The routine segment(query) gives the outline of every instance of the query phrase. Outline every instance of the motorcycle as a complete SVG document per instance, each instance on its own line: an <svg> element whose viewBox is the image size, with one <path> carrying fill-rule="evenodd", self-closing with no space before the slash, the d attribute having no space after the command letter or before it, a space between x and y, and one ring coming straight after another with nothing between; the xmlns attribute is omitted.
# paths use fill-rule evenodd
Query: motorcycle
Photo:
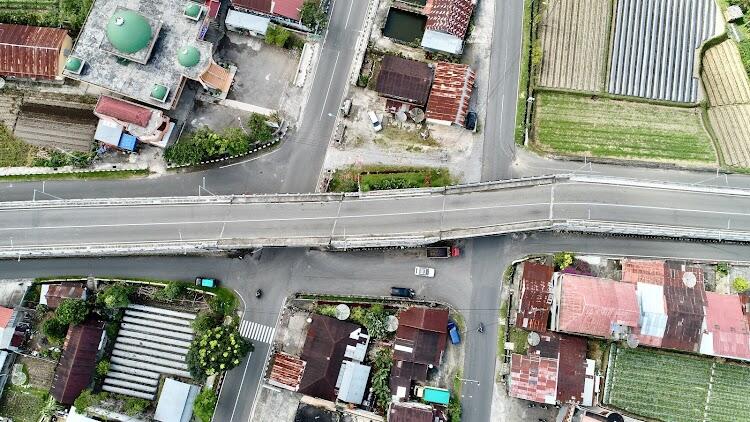
<svg viewBox="0 0 750 422"><path fill-rule="evenodd" d="M261 289L257 289L255 295L256 298L260 299L262 295L262 291Z"/></svg>
<svg viewBox="0 0 750 422"><path fill-rule="evenodd" d="M483 333L484 331L484 327L483 323L480 322L478 327L477 330L479 333Z"/></svg>

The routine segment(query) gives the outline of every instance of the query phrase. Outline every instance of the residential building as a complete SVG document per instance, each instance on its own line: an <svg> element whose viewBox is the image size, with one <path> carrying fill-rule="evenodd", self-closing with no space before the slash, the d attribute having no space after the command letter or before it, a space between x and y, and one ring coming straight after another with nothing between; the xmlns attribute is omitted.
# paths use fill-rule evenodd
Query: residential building
<svg viewBox="0 0 750 422"><path fill-rule="evenodd" d="M594 393L596 381L594 361L586 358L587 346L585 339L568 335L549 332L541 335L539 345L530 346L526 356L515 353L511 355L510 379L509 394L514 397L546 404L567 403L575 403L590 406L594 405Z"/></svg>
<svg viewBox="0 0 750 422"><path fill-rule="evenodd" d="M399 360L395 360L393 364L390 375L389 384L391 391L393 397L398 400L407 398L411 390L414 383L426 382L427 378L428 367L427 365Z"/></svg>
<svg viewBox="0 0 750 422"><path fill-rule="evenodd" d="M552 266L537 263L529 261L525 261L522 266L522 271L520 291L520 298L515 326L528 330L542 333L547 331L550 312L550 308L552 303L552 280L554 269Z"/></svg>
<svg viewBox="0 0 750 422"><path fill-rule="evenodd" d="M66 58L73 44L72 39L64 29L31 26L0 23L0 76L21 79L61 80Z"/></svg>
<svg viewBox="0 0 750 422"><path fill-rule="evenodd" d="M465 126L466 119L473 90L476 74L468 65L443 62L439 62L435 66L434 77L426 110L427 121L435 124Z"/></svg>
<svg viewBox="0 0 750 422"><path fill-rule="evenodd" d="M166 378L160 393L156 409L153 417L155 421L164 422L188 422L192 421L193 407L196 398L200 391L199 386L181 382L171 378Z"/></svg>
<svg viewBox="0 0 750 422"><path fill-rule="evenodd" d="M16 335L16 328L18 321L18 310L4 307L0 307L0 350L14 350L21 344L16 344L17 342L13 340Z"/></svg>
<svg viewBox="0 0 750 422"><path fill-rule="evenodd" d="M392 402L389 407L387 420L390 422L434 422L433 410L432 406L423 403L403 402Z"/></svg>
<svg viewBox="0 0 750 422"><path fill-rule="evenodd" d="M273 357L273 361L269 378L269 384L278 387L293 391L298 391L305 370L306 362L295 356L281 352L276 352Z"/></svg>
<svg viewBox="0 0 750 422"><path fill-rule="evenodd" d="M65 76L90 84L155 107L168 110L176 106L187 80L194 80L220 98L225 98L230 88L236 68L226 69L218 65L212 58L214 46L203 39L207 31L210 15L204 16L205 8L190 0L94 0L88 18L66 63Z"/></svg>
<svg viewBox="0 0 750 422"><path fill-rule="evenodd" d="M254 14L241 12L236 10L230 9L227 14L225 21L225 24L228 30L244 33L256 37L264 37L270 24L270 18L259 16Z"/></svg>
<svg viewBox="0 0 750 422"><path fill-rule="evenodd" d="M162 111L143 106L124 100L103 95L98 101L93 113L100 118L95 135L95 140L104 144L129 152L135 150L135 144L132 140L157 146L162 148L166 147L175 125Z"/></svg>
<svg viewBox="0 0 750 422"><path fill-rule="evenodd" d="M371 367L355 361L343 361L336 384L338 391L337 398L342 401L358 405L362 403L365 394L366 388L370 373Z"/></svg>
<svg viewBox="0 0 750 422"><path fill-rule="evenodd" d="M412 307L398 314L399 324L394 342L394 360L410 362L431 366L440 366L445 349L447 337L447 327L449 311L447 309L420 307Z"/></svg>
<svg viewBox="0 0 750 422"><path fill-rule="evenodd" d="M636 333L639 326L639 310L635 286L630 283L626 283L600 278L570 274L560 274L556 285L558 302L558 312L553 325L555 331L586 335L608 339L619 340L625 339L630 333Z"/></svg>
<svg viewBox="0 0 750 422"><path fill-rule="evenodd" d="M706 292L706 304L705 317L703 325L703 334L700 345L700 352L708 355L745 360L750 360L750 329L745 315L743 311L743 305L738 295L725 295L713 292Z"/></svg>
<svg viewBox="0 0 750 422"><path fill-rule="evenodd" d="M89 386L95 369L98 355L104 344L105 335L103 322L91 319L81 324L70 326L63 347L62 356L55 371L52 387L50 391L51 395L59 402L66 405L71 405L81 392Z"/></svg>
<svg viewBox="0 0 750 422"><path fill-rule="evenodd" d="M426 63L386 54L382 59L376 85L376 90L380 96L419 107L424 107L427 103L433 79L433 69Z"/></svg>
<svg viewBox="0 0 750 422"><path fill-rule="evenodd" d="M87 300L87 290L84 284L80 282L63 282L58 284L42 284L40 294L40 303L51 309L56 309L64 299L74 299Z"/></svg>
<svg viewBox="0 0 750 422"><path fill-rule="evenodd" d="M299 30L308 31L314 28L308 28L302 24L300 13L305 0L231 0L232 7L237 10L244 12L265 16L269 18L276 23L290 27Z"/></svg>
<svg viewBox="0 0 750 422"><path fill-rule="evenodd" d="M477 0L431 0L424 9L428 17L421 45L425 50L458 55L463 53L463 44Z"/></svg>

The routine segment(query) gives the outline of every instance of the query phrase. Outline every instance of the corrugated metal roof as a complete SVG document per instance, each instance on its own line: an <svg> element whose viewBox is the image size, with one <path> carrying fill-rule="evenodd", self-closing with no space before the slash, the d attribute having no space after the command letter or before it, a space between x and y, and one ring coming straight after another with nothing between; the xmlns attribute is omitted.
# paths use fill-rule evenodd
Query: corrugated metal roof
<svg viewBox="0 0 750 422"><path fill-rule="evenodd" d="M550 285L554 269L553 267L532 262L526 261L523 266L521 293L521 298L516 319L516 325L525 329L534 331L543 332L547 330L548 319L550 311Z"/></svg>
<svg viewBox="0 0 750 422"><path fill-rule="evenodd" d="M341 383L337 383L339 389L337 397L340 400L358 405L362 403L364 397L365 391L371 368L370 366L363 365L357 362L349 361L345 361L342 365L339 377Z"/></svg>
<svg viewBox="0 0 750 422"><path fill-rule="evenodd" d="M12 76L22 78L30 78L53 79L59 74L58 69L61 51L60 50L67 35L66 31L62 29L0 23L0 75Z"/></svg>
<svg viewBox="0 0 750 422"><path fill-rule="evenodd" d="M705 294L702 283L693 288L688 288L683 283L678 284L669 284L664 286L664 292L668 319L665 333L660 347L693 352L698 352L704 315Z"/></svg>
<svg viewBox="0 0 750 422"><path fill-rule="evenodd" d="M388 414L388 422L433 422L433 411L430 406L419 403L403 403L393 402L390 407Z"/></svg>
<svg viewBox="0 0 750 422"><path fill-rule="evenodd" d="M526 356L513 353L511 357L510 380L510 390L509 394L514 397L541 403L554 403L556 399L557 379L557 359L544 358L537 356Z"/></svg>
<svg viewBox="0 0 750 422"><path fill-rule="evenodd" d="M727 295L711 292L706 292L706 310L705 327L712 340L714 355L744 359L750 359L750 329L742 310L742 304L738 295Z"/></svg>
<svg viewBox="0 0 750 422"><path fill-rule="evenodd" d="M621 261L622 269L622 281L634 283L641 282L657 284L663 284L665 277L665 262L662 260L654 260L630 259L626 258Z"/></svg>
<svg viewBox="0 0 750 422"><path fill-rule="evenodd" d="M270 13L272 9L272 0L232 0L232 4L234 7L246 9L264 13Z"/></svg>
<svg viewBox="0 0 750 422"><path fill-rule="evenodd" d="M4 328L8 327L8 325L12 318L14 311L13 309L8 308L4 307L0 307L0 327Z"/></svg>
<svg viewBox="0 0 750 422"><path fill-rule="evenodd" d="M267 17L263 17L248 13L245 13L234 10L229 10L226 17L225 22L226 25L254 32L258 34L265 35L271 20Z"/></svg>
<svg viewBox="0 0 750 422"><path fill-rule="evenodd" d="M380 95L422 106L426 104L427 102L433 78L433 69L426 63L416 61L390 55L387 55L382 58L381 66L377 81L376 90Z"/></svg>
<svg viewBox="0 0 750 422"><path fill-rule="evenodd" d="M297 357L281 352L277 352L273 358L273 364L271 370L271 374L269 378L269 383L276 386L288 389L292 391L297 391L304 373L306 362Z"/></svg>
<svg viewBox="0 0 750 422"><path fill-rule="evenodd" d="M463 42L462 38L446 33L427 29L422 38L421 47L426 49L444 52L456 55L461 54L463 50Z"/></svg>
<svg viewBox="0 0 750 422"><path fill-rule="evenodd" d="M398 314L399 326L413 327L422 330L443 333L447 333L447 328L449 312L447 309L442 309L422 307L415 306L403 311Z"/></svg>
<svg viewBox="0 0 750 422"><path fill-rule="evenodd" d="M466 33L474 7L476 0L432 0L424 10L428 17L425 29L429 30L447 33L463 39Z"/></svg>
<svg viewBox="0 0 750 422"><path fill-rule="evenodd" d="M89 320L82 324L71 326L67 334L61 359L56 369L50 393L60 403L70 405L89 384L96 365L96 358L103 331L104 325L103 321Z"/></svg>
<svg viewBox="0 0 750 422"><path fill-rule="evenodd" d="M142 127L147 127L154 110L134 104L134 103L111 97L102 95L99 99L96 107L94 111L95 114L110 117L123 122L132 123Z"/></svg>
<svg viewBox="0 0 750 422"><path fill-rule="evenodd" d="M300 21L300 10L305 0L274 0L273 13L296 21Z"/></svg>
<svg viewBox="0 0 750 422"><path fill-rule="evenodd" d="M440 62L435 65L434 79L428 101L426 115L427 119L449 122L464 127L469 107L469 103L473 90L475 78L475 73L468 65Z"/></svg>
<svg viewBox="0 0 750 422"><path fill-rule="evenodd" d="M86 296L86 289L83 283L73 282L61 282L63 283L49 285L45 295L46 301L46 305L50 308L54 309L58 307L60 303L63 299L84 299Z"/></svg>
<svg viewBox="0 0 750 422"><path fill-rule="evenodd" d="M154 420L162 422L189 422L192 417L192 407L199 390L197 386L181 382L171 378L167 378L161 390L156 410L155 409Z"/></svg>
<svg viewBox="0 0 750 422"><path fill-rule="evenodd" d="M636 292L640 309L640 334L648 336L663 337L666 330L667 318L663 286L645 283L637 283L637 290Z"/></svg>

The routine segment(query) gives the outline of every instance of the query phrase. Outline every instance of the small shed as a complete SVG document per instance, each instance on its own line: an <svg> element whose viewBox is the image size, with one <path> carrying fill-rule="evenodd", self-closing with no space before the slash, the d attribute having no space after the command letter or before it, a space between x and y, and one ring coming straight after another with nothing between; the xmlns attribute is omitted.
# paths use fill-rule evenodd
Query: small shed
<svg viewBox="0 0 750 422"><path fill-rule="evenodd" d="M234 31L244 33L248 33L253 36L260 37L264 37L270 24L270 18L229 9L225 22L228 29Z"/></svg>
<svg viewBox="0 0 750 422"><path fill-rule="evenodd" d="M363 365L357 362L348 361L344 361L339 374L337 383L338 393L337 398L342 401L355 404L361 404L363 400L367 383L371 368L370 366Z"/></svg>
<svg viewBox="0 0 750 422"><path fill-rule="evenodd" d="M164 383L153 419L160 422L191 422L193 410L193 405L199 392L199 387L194 385L181 382L171 378L167 378Z"/></svg>

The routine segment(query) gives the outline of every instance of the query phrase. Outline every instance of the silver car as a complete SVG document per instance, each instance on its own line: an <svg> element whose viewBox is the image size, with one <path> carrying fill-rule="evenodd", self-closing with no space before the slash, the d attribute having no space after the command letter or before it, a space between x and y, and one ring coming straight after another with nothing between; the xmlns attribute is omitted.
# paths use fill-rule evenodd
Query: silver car
<svg viewBox="0 0 750 422"><path fill-rule="evenodd" d="M435 269L433 268L427 267L415 266L414 274L417 276L432 278L435 274Z"/></svg>

